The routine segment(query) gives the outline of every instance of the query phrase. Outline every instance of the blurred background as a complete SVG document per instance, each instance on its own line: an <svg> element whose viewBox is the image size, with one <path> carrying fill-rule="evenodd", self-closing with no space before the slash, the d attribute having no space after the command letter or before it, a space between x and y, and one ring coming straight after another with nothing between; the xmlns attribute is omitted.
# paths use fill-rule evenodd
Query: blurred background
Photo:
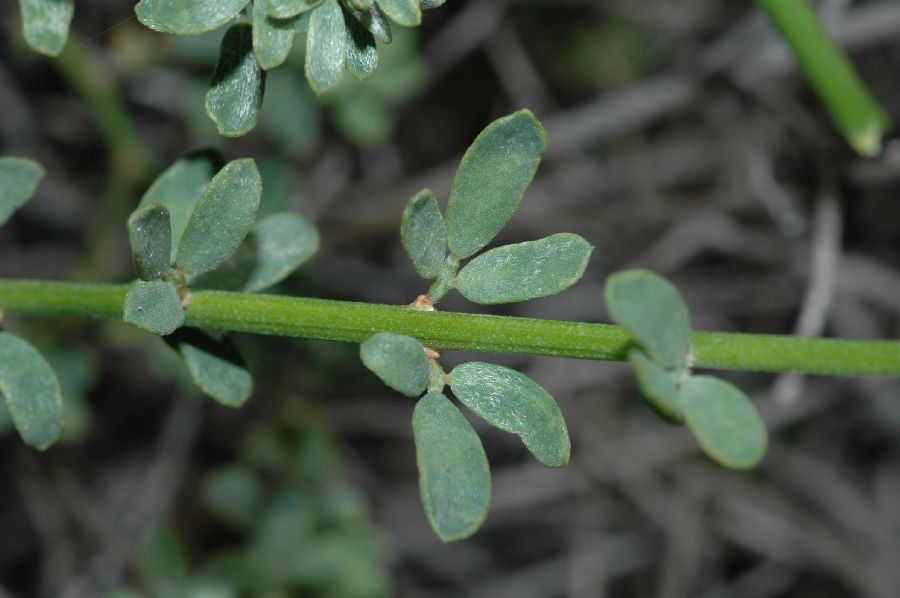
<svg viewBox="0 0 900 598"><path fill-rule="evenodd" d="M253 155L263 171L263 212L292 209L314 220L324 240L319 254L277 290L289 294L393 304L407 304L427 288L404 257L398 234L401 211L412 193L428 185L444 203L456 165L468 145L488 122L523 106L534 110L549 132L550 150L521 208L496 243L530 240L565 230L581 234L597 247L584 281L558 297L490 309L491 313L595 322L605 321L602 282L614 270L641 265L668 276L685 293L698 329L871 338L900 337L900 143L888 140L882 157L863 161L849 152L776 35L751 2L703 0L454 0L426 14L421 30L396 31L372 80L359 84L346 75L336 92L316 100L302 77L302 35L288 64L270 73L261 123L238 141L219 138L202 107L223 30L190 39L156 34L131 19L133 3L78 0L70 43L59 60L44 59L24 47L16 4L0 3L0 152L37 158L49 172L35 199L0 231L0 276L124 282L132 277L124 220L155 175L190 149L215 145L230 159ZM11 318L8 325L39 345L60 373L69 414L65 441L43 455L26 448L1 418L0 596L241 596L740 597L897 598L900 584L900 381L734 373L727 376L753 395L773 431L769 457L752 473L729 473L701 456L687 430L667 426L644 408L626 365L514 356L478 356L520 369L556 396L571 428L574 458L565 470L544 470L514 437L475 421L493 469L494 499L485 527L468 541L443 546L430 531L420 504L410 420L414 403L392 392L361 366L355 345L244 336L236 338L256 377L254 399L235 412L196 395L180 362L160 341L121 323ZM822 17L894 120L900 121L900 4L892 0L824 0ZM482 311L451 293L442 310ZM474 356L446 351L447 368Z"/></svg>

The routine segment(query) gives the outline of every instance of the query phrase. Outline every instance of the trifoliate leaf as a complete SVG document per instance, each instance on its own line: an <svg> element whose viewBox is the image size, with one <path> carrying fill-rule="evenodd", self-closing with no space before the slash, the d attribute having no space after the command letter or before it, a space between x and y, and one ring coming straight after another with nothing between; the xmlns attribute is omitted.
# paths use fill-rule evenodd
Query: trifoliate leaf
<svg viewBox="0 0 900 598"><path fill-rule="evenodd" d="M252 396L253 384L252 376L232 340L227 336L217 340L198 330L188 329L181 329L165 340L181 354L193 380L204 393L223 405L231 407L240 407Z"/></svg>
<svg viewBox="0 0 900 598"><path fill-rule="evenodd" d="M387 16L392 20L399 25L407 27L420 26L422 17L419 0L377 0L377 3Z"/></svg>
<svg viewBox="0 0 900 598"><path fill-rule="evenodd" d="M636 376L641 393L645 400L662 418L671 423L678 424L683 423L683 415L678 394L678 387L676 382L675 373L667 371L653 361L640 349L634 348L628 352L628 359Z"/></svg>
<svg viewBox="0 0 900 598"><path fill-rule="evenodd" d="M14 424L23 441L30 446L39 450L45 450L55 442L62 433L64 421L64 409L59 382L52 368L40 353L28 342L7 332L0 331L0 393L3 397Z"/></svg>
<svg viewBox="0 0 900 598"><path fill-rule="evenodd" d="M402 335L390 333L377 333L364 342L360 348L360 355L365 366L378 376L387 385L401 393L411 397L420 396L425 390L429 381L431 370L423 345L416 339Z"/></svg>
<svg viewBox="0 0 900 598"><path fill-rule="evenodd" d="M606 305L612 319L626 330L654 361L666 369L677 368L683 364L690 348L690 318L687 307L676 288L663 278L651 272L637 269L618 273L608 277L605 288Z"/></svg>
<svg viewBox="0 0 900 598"><path fill-rule="evenodd" d="M216 174L195 206L181 240L176 262L188 276L193 276L213 269L226 260L237 250L253 224L262 192L261 178L254 161L250 158L232 161Z"/></svg>
<svg viewBox="0 0 900 598"><path fill-rule="evenodd" d="M307 36L307 50L305 62L305 72L310 86L316 94L322 94L329 90L339 82L345 63L347 36L342 9L337 0L327 0L311 14Z"/></svg>
<svg viewBox="0 0 900 598"><path fill-rule="evenodd" d="M429 523L439 538L445 542L463 539L473 534L481 526L489 510L491 490L490 471L481 441L469 422L447 398L438 393L429 393L418 402L414 410L413 423L421 498Z"/></svg>
<svg viewBox="0 0 900 598"><path fill-rule="evenodd" d="M386 44L390 44L393 39L391 28L387 17L376 4L372 4L370 8L365 10L356 8L352 6L347 7L351 15L366 29L373 34L376 39Z"/></svg>
<svg viewBox="0 0 900 598"><path fill-rule="evenodd" d="M767 434L764 423L751 401L738 388L720 379L708 376L696 376L688 379L681 387L679 395L687 424L708 456L724 466L733 469L746 469L755 466L764 456L767 445Z"/></svg>
<svg viewBox="0 0 900 598"><path fill-rule="evenodd" d="M159 279L163 277L171 264L171 231L170 216L168 211L162 204L149 204L140 206L129 218L128 223L129 238L134 265L139 278L146 281Z"/></svg>
<svg viewBox="0 0 900 598"><path fill-rule="evenodd" d="M260 67L266 70L274 68L284 63L290 53L296 31L296 25L297 17L286 18L282 19L267 15L264 0L258 0L254 3L253 12L253 48Z"/></svg>
<svg viewBox="0 0 900 598"><path fill-rule="evenodd" d="M346 46L345 67L356 79L363 80L369 77L376 69L378 62L378 52L373 34L351 16L345 13L344 18L347 37Z"/></svg>
<svg viewBox="0 0 900 598"><path fill-rule="evenodd" d="M569 233L560 233L540 240L504 246L489 251L477 257L464 267L457 277L456 287L468 300L483 304L494 304L524 301L557 294L570 287L583 276L593 247L580 236Z"/></svg>
<svg viewBox="0 0 900 598"><path fill-rule="evenodd" d="M495 121L482 131L464 155L452 186L446 214L449 249L459 258L469 257L487 244L497 234L516 211L536 171L547 144L546 135L541 125L530 111L522 110Z"/></svg>
<svg viewBox="0 0 900 598"><path fill-rule="evenodd" d="M528 449L540 462L549 467L563 467L569 462L571 446L566 425L558 404L546 390L525 375L506 367L480 362L472 362L459 365L450 373L450 386L455 396L470 409L490 424L508 432L519 435Z"/></svg>
<svg viewBox="0 0 900 598"><path fill-rule="evenodd" d="M226 33L221 44L219 58L211 85L206 95L206 109L209 116L215 123L220 134L229 137L242 136L251 130L256 124L263 101L266 73L261 69L253 50L253 36L252 27L247 24L234 24Z"/></svg>
<svg viewBox="0 0 900 598"><path fill-rule="evenodd" d="M185 316L178 293L172 284L159 280L151 281L138 281L130 288L126 296L123 311L123 320L149 332L162 336L171 334L183 324Z"/></svg>
<svg viewBox="0 0 900 598"><path fill-rule="evenodd" d="M156 179L140 201L141 206L157 203L167 207L170 216L172 240L171 259L175 260L180 241L195 206L217 171L222 168L224 162L220 154L214 150L202 150L187 155L174 163Z"/></svg>
<svg viewBox="0 0 900 598"><path fill-rule="evenodd" d="M66 43L70 23L74 13L74 0L19 0L22 18L23 32L27 44L36 51L49 56L55 56L59 54Z"/></svg>
<svg viewBox="0 0 900 598"><path fill-rule="evenodd" d="M292 17L308 11L320 4L322 0L254 0L265 7L266 13L275 18L283 19Z"/></svg>
<svg viewBox="0 0 900 598"><path fill-rule="evenodd" d="M411 198L403 213L401 228L401 236L404 248L418 273L426 279L434 279L440 271L446 256L446 230L439 206L432 192L426 188Z"/></svg>
<svg viewBox="0 0 900 598"><path fill-rule="evenodd" d="M16 210L20 208L31 199L38 185L45 175L45 171L37 162L25 158L5 156L0 158L0 226L4 225Z"/></svg>
<svg viewBox="0 0 900 598"><path fill-rule="evenodd" d="M142 0L135 7L135 13L139 21L149 28L157 31L182 35L196 35L217 29L238 15L250 0Z"/></svg>

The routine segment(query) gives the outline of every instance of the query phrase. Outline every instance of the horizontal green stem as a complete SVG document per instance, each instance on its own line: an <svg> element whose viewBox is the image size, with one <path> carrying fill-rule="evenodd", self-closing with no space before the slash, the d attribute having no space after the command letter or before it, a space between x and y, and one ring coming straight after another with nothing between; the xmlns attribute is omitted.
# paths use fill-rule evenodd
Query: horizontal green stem
<svg viewBox="0 0 900 598"><path fill-rule="evenodd" d="M198 290L191 295L185 324L211 330L232 331L359 343L378 331L395 332L415 337L431 348L525 354L600 360L624 360L631 340L621 328L611 325L446 312L419 311L404 307L293 297ZM698 332L692 336L692 349L697 367L775 372L796 371L815 374L900 376L900 341L860 341L726 333ZM79 316L120 319L127 286L122 285L13 280L0 280L0 309L6 313L39 316Z"/></svg>

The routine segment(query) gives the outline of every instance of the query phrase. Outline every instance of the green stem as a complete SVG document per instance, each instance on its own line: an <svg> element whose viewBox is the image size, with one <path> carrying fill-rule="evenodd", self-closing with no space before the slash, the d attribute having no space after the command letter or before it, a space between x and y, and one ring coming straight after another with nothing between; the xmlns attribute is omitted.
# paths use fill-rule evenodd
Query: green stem
<svg viewBox="0 0 900 598"><path fill-rule="evenodd" d="M631 338L621 329L611 325L446 312L428 312L402 307L293 297L198 290L191 295L185 324L199 328L360 343L379 330L414 336L430 348L512 353L601 360L625 360ZM700 332L693 334L692 349L697 367L775 372L796 371L813 374L900 376L900 341L859 341L725 333ZM9 315L76 316L120 319L127 286L122 285L13 280L0 280L0 309Z"/></svg>
<svg viewBox="0 0 900 598"><path fill-rule="evenodd" d="M881 107L872 97L843 50L834 44L823 29L807 0L758 0L758 4L769 16L791 47L798 61L818 94L852 147L861 155L870 156L880 153L882 135L891 127L890 119Z"/></svg>

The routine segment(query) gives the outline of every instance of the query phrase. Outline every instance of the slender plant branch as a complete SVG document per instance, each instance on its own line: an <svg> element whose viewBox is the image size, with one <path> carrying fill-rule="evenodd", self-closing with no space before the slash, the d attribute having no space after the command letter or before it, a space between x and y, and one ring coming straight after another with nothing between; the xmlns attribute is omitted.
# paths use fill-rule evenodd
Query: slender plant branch
<svg viewBox="0 0 900 598"><path fill-rule="evenodd" d="M631 341L623 330L612 325L445 312L428 312L405 307L270 295L260 295L202 290L191 294L185 324L198 328L360 343L376 332L393 332L413 336L434 349L512 353L600 360L624 360ZM702 332L696 332L691 340L695 367L770 372L790 371L835 375L900 375L900 342L800 338L787 336ZM75 316L120 319L127 286L110 284L85 284L46 281L0 280L0 310L13 314L40 316Z"/></svg>

